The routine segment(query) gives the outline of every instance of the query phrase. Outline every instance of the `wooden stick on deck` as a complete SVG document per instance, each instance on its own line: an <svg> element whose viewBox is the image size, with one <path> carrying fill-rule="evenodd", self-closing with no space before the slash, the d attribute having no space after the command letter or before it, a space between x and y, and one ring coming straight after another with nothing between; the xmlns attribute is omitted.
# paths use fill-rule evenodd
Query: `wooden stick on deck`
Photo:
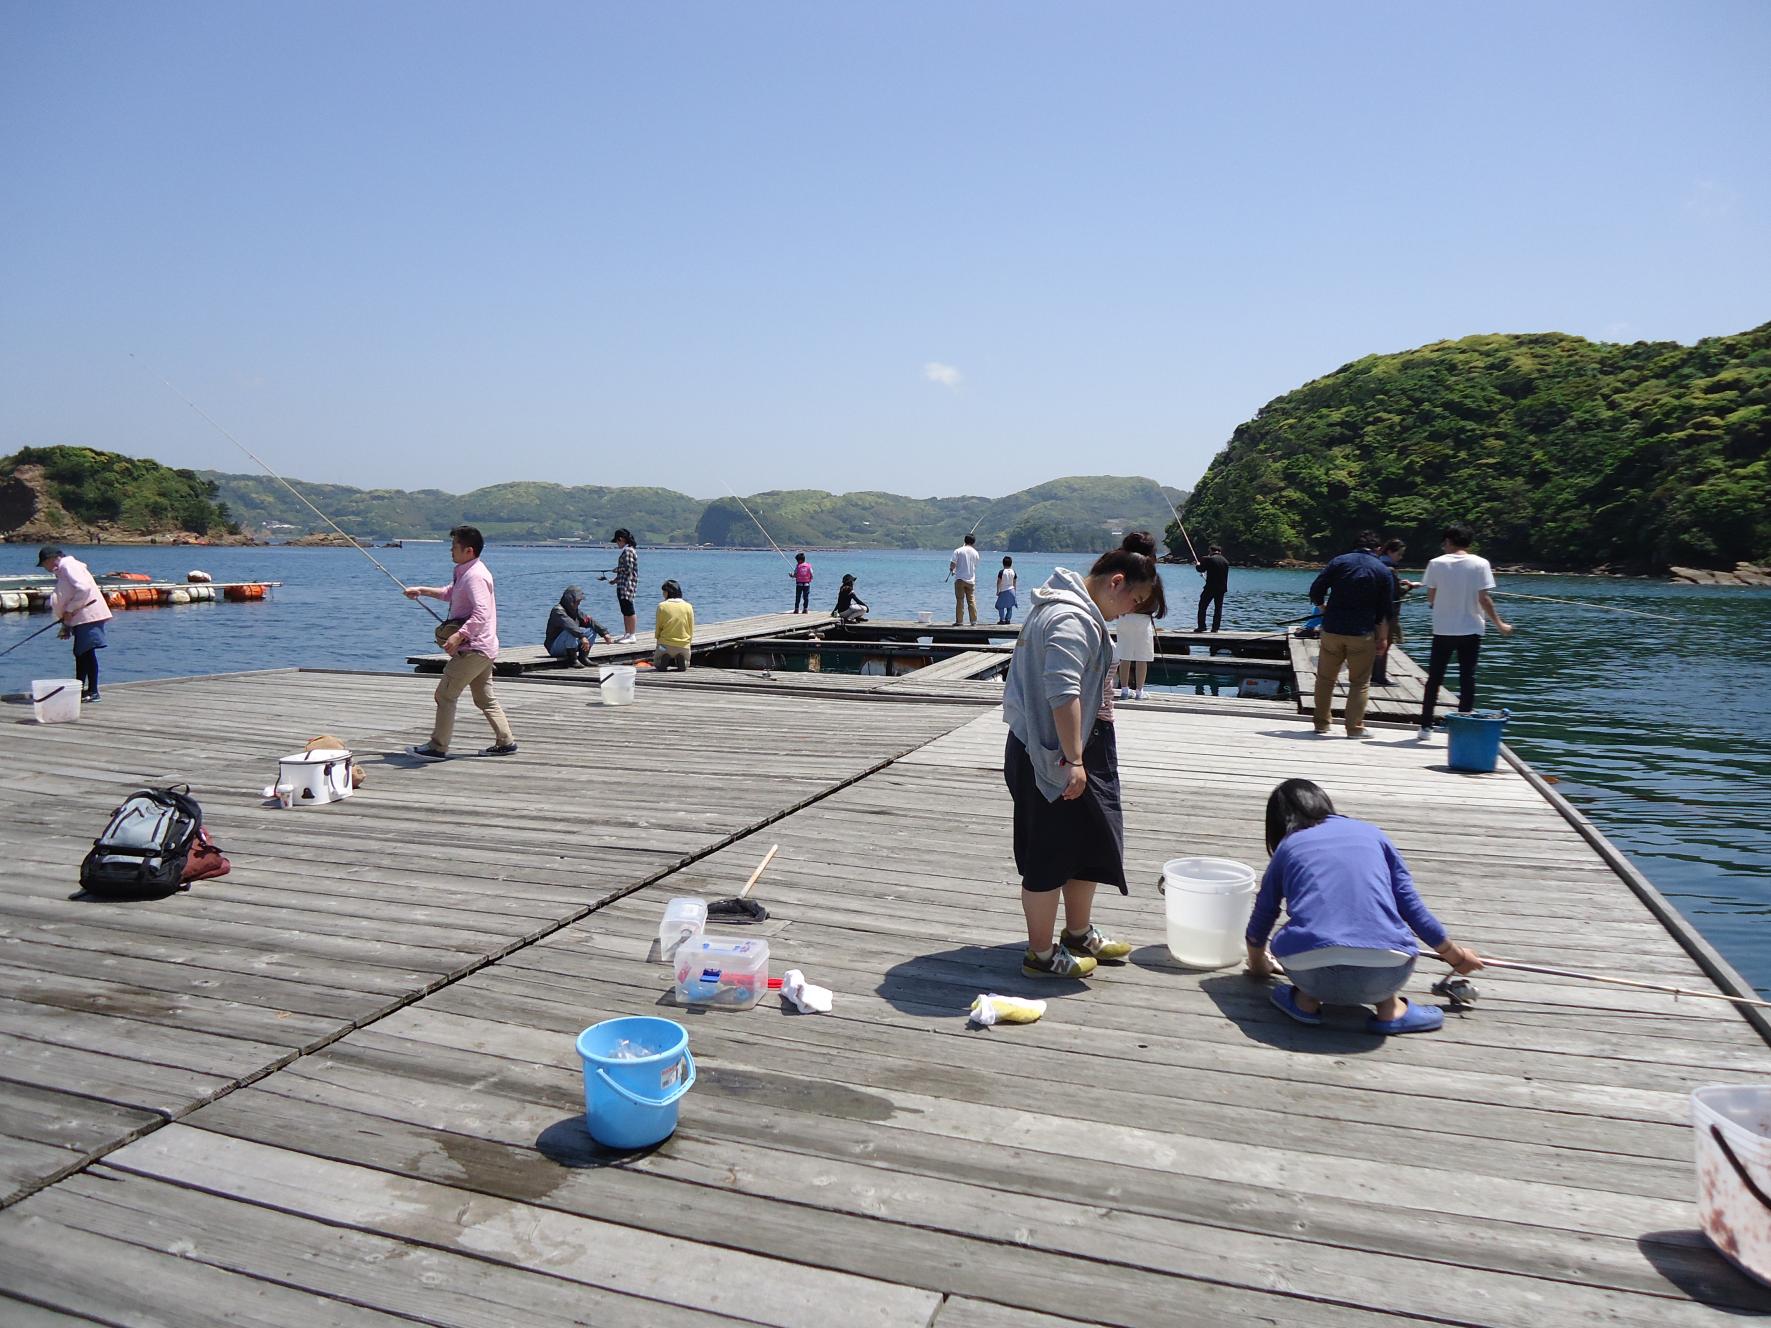
<svg viewBox="0 0 1771 1328"><path fill-rule="evenodd" d="M761 875L776 855L779 848L779 844L773 844L765 856L752 873L737 897L741 899L746 898Z"/></svg>

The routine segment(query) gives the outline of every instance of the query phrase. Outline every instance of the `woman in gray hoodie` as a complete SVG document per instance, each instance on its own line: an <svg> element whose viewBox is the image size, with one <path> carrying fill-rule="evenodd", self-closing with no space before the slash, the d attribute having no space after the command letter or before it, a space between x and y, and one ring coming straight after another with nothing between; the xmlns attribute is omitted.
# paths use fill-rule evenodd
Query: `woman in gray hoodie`
<svg viewBox="0 0 1771 1328"><path fill-rule="evenodd" d="M1106 624L1124 614L1143 611L1161 596L1161 582L1145 536L1134 535L1095 562L1086 577L1061 567L1030 596L1031 606L1010 664L1004 695L1004 718L1009 728L1003 773L1014 803L1014 846L1029 940L1021 969L1030 976L1087 977L1101 960L1123 960L1132 946L1106 938L1090 921L1097 882L1124 889L1123 841L1114 770L1097 766L1096 777L1115 786L1096 795L1085 753L1109 744L1091 742L1112 653ZM1054 944L1059 898L1064 904L1065 932Z"/></svg>

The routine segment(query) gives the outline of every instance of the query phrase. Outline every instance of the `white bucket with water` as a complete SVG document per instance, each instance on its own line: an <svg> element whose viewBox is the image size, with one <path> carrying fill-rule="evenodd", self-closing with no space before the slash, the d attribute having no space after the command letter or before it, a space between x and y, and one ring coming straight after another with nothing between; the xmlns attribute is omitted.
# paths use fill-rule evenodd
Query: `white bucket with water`
<svg viewBox="0 0 1771 1328"><path fill-rule="evenodd" d="M31 695L34 716L37 723L46 724L76 721L80 714L81 683L76 679L32 680Z"/></svg>
<svg viewBox="0 0 1771 1328"><path fill-rule="evenodd" d="M280 758L276 794L279 802L283 802L282 788L289 788L288 800L284 805L295 807L314 807L342 800L353 795L352 754L346 749L320 748L309 752L296 753Z"/></svg>
<svg viewBox="0 0 1771 1328"><path fill-rule="evenodd" d="M932 611L928 610L920 610L917 615L917 622L923 624L929 624L932 620Z"/></svg>
<svg viewBox="0 0 1771 1328"><path fill-rule="evenodd" d="M1691 1093L1697 1178L1697 1201L1704 1235L1727 1257L1753 1278L1771 1285L1771 1085L1718 1084L1698 1088Z"/></svg>
<svg viewBox="0 0 1771 1328"><path fill-rule="evenodd" d="M635 699L635 683L637 671L633 665L604 665L599 667L599 678L601 698L604 705L624 705L633 703Z"/></svg>
<svg viewBox="0 0 1771 1328"><path fill-rule="evenodd" d="M1246 955L1244 936L1252 907L1256 880L1254 870L1246 864L1221 858L1192 857L1169 860L1163 867L1167 947L1175 960L1185 966L1198 969L1220 969L1240 962Z"/></svg>

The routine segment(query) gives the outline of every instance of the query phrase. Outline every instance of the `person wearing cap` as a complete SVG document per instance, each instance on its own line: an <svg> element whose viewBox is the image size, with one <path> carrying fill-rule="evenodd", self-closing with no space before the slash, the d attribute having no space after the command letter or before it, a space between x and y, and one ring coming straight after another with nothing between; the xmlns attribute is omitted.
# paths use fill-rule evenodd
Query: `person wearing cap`
<svg viewBox="0 0 1771 1328"><path fill-rule="evenodd" d="M39 550L38 564L55 576L55 586L50 599L51 611L61 623L59 635L63 639L72 639L75 672L84 702L95 703L101 701L97 651L107 646L106 625L113 615L87 566L55 546L45 546Z"/></svg>

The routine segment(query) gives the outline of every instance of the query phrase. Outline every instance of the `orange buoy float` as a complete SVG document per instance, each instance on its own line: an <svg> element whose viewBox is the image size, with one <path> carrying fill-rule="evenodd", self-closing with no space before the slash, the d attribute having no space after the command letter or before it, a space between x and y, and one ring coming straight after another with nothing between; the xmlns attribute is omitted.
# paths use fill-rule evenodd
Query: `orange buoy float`
<svg viewBox="0 0 1771 1328"><path fill-rule="evenodd" d="M123 593L113 590L105 593L105 602L111 609L119 609L127 606Z"/></svg>
<svg viewBox="0 0 1771 1328"><path fill-rule="evenodd" d="M114 572L107 575L106 579L135 582L148 582L152 580L150 575L141 573L119 572Z"/></svg>
<svg viewBox="0 0 1771 1328"><path fill-rule="evenodd" d="M231 585L225 587L225 598L232 601L262 600L266 594L266 586L257 582L249 584Z"/></svg>

